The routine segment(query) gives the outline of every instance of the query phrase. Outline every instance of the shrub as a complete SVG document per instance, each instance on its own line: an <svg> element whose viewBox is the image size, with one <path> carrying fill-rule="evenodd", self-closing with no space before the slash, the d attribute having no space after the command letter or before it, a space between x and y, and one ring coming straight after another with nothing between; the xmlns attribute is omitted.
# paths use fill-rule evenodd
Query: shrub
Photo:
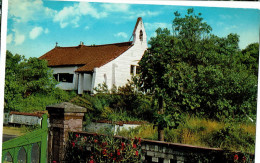
<svg viewBox="0 0 260 163"><path fill-rule="evenodd" d="M247 152L254 153L255 143L255 135L251 134L252 133L247 132L242 128L240 128L240 126L233 124L227 124L225 127L217 131L211 133L204 138L204 140L209 146L232 150L234 151L238 150L243 152Z"/></svg>
<svg viewBox="0 0 260 163"><path fill-rule="evenodd" d="M104 162L108 163L117 162L141 162L141 153L142 155L141 146L141 139L122 139L116 138L111 135L99 135L95 134L90 136L87 136L83 134L71 134L66 154L66 159L73 163L76 162L91 162L100 163Z"/></svg>
<svg viewBox="0 0 260 163"><path fill-rule="evenodd" d="M75 97L75 93L71 92L67 92L62 90L58 88L57 88L53 90L53 92L45 94L46 93L32 93L31 95L24 98L17 99L15 102L16 102L15 107L14 105L12 110L13 110L21 112L29 112L42 111L46 109L46 106L62 102L67 101L73 97L74 95Z"/></svg>
<svg viewBox="0 0 260 163"><path fill-rule="evenodd" d="M128 84L123 87L115 88L114 86L110 91L105 84L99 86L95 88L96 94L92 96L88 94L85 94L81 97L77 97L70 101L76 104L88 108L88 112L86 115L86 119L98 120L105 119L115 121L119 120L120 121L128 121L142 119L142 120L151 121L153 120L153 114L154 110L152 104L153 100L151 96L145 95L141 93L136 91L133 83L129 82Z"/></svg>

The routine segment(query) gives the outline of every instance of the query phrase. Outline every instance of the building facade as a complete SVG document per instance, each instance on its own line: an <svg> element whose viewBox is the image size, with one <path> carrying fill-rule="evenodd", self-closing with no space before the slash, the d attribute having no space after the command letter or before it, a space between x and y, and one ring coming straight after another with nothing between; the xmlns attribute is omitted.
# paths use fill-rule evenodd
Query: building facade
<svg viewBox="0 0 260 163"><path fill-rule="evenodd" d="M142 18L139 17L134 28L132 36L133 40L128 42L124 42L111 44L99 45L86 46L81 41L80 45L72 47L61 47L57 46L39 58L42 59L47 60L49 66L53 71L54 76L59 83L57 86L62 89L67 90L77 90L79 95L86 91L94 93L94 89L100 84L105 83L110 90L114 86L123 86L131 79L132 75L136 75L137 66L144 53L147 48L147 38Z"/></svg>

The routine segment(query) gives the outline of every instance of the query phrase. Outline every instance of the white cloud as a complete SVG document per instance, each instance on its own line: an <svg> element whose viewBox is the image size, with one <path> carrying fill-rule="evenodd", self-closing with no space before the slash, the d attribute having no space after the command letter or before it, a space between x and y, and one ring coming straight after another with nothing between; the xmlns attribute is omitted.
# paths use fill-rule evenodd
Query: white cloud
<svg viewBox="0 0 260 163"><path fill-rule="evenodd" d="M124 32L120 32L114 35L116 37L120 37L127 38L129 36Z"/></svg>
<svg viewBox="0 0 260 163"><path fill-rule="evenodd" d="M107 13L105 12L100 12L88 3L84 2L79 2L81 3L74 4L74 6L65 7L54 16L53 21L55 22L59 22L61 28L64 28L70 24L74 26L75 27L79 27L79 25L78 23L81 17L82 16L89 15L97 19L102 18L107 16Z"/></svg>
<svg viewBox="0 0 260 163"><path fill-rule="evenodd" d="M128 11L130 7L128 4L116 4L108 3L106 4L102 4L101 7L103 7L106 11L111 12L128 12Z"/></svg>
<svg viewBox="0 0 260 163"><path fill-rule="evenodd" d="M226 32L227 31L231 31L238 28L236 25L231 25L233 26L229 26L225 27Z"/></svg>
<svg viewBox="0 0 260 163"><path fill-rule="evenodd" d="M15 40L13 41L15 41L15 45L19 45L23 43L25 39L25 36L21 34L16 34Z"/></svg>
<svg viewBox="0 0 260 163"><path fill-rule="evenodd" d="M40 34L41 36L42 31L43 33L43 28L41 27L34 27L29 34L29 35L31 39L36 39Z"/></svg>
<svg viewBox="0 0 260 163"><path fill-rule="evenodd" d="M9 34L8 36L7 34L7 42L6 40L7 44L10 44L13 40L13 34Z"/></svg>
<svg viewBox="0 0 260 163"><path fill-rule="evenodd" d="M158 22L154 22L156 23L144 23L145 27L146 30L149 31L154 31L159 28L159 27L163 29L164 28L168 28L170 31L172 27L171 24Z"/></svg>
<svg viewBox="0 0 260 163"><path fill-rule="evenodd" d="M83 29L87 30L91 27L87 26L84 26L86 27Z"/></svg>
<svg viewBox="0 0 260 163"><path fill-rule="evenodd" d="M19 33L21 32L17 31L19 30L13 29L13 31L15 34L14 40L15 44L15 45L19 45L23 43L25 39L25 35Z"/></svg>
<svg viewBox="0 0 260 163"><path fill-rule="evenodd" d="M27 22L34 22L52 19L52 18L56 12L56 11L44 6L43 5L43 1L41 0L9 0L8 3L9 3L8 8L8 19L12 19L13 25L12 23L13 29L9 29L10 34L8 40L10 43L14 41L15 45L19 45L23 43L26 39L26 36L29 35L29 38L34 39L43 32L47 34L48 30L44 31L40 28L32 30L32 26Z"/></svg>
<svg viewBox="0 0 260 163"><path fill-rule="evenodd" d="M137 10L139 11L131 11L131 12L129 11L127 16L123 17L126 19L136 19L138 17L149 17L156 16L160 14L160 12L155 11L157 12L147 11L141 11Z"/></svg>
<svg viewBox="0 0 260 163"><path fill-rule="evenodd" d="M95 8L89 3L85 2L80 2L78 7L81 15L89 15L93 17L98 19L101 18L107 17L108 14L105 12L99 11Z"/></svg>
<svg viewBox="0 0 260 163"><path fill-rule="evenodd" d="M144 11L142 12L141 12L137 15L139 16L143 16L141 17L148 16L156 16L160 14L159 12Z"/></svg>
<svg viewBox="0 0 260 163"><path fill-rule="evenodd" d="M218 16L222 19L232 19L232 16L230 15L224 15L222 14Z"/></svg>
<svg viewBox="0 0 260 163"><path fill-rule="evenodd" d="M27 22L27 21L40 19L49 18L55 13L55 11L49 8L43 6L43 4L42 0L9 0L8 12L11 17L12 17L14 21L19 22Z"/></svg>

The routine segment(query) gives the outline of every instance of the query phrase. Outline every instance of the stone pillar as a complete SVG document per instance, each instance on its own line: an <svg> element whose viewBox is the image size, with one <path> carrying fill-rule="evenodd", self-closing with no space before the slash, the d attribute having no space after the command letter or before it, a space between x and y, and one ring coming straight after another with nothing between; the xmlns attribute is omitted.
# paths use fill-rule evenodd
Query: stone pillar
<svg viewBox="0 0 260 163"><path fill-rule="evenodd" d="M71 132L78 132L82 131L82 124L85 111L86 113L86 108L81 107L67 102L62 103L50 106L47 106L46 109L48 110L49 116L50 129L49 132L48 144L49 162L56 161L61 163L64 159L66 147L66 143L67 143L69 137L68 133Z"/></svg>

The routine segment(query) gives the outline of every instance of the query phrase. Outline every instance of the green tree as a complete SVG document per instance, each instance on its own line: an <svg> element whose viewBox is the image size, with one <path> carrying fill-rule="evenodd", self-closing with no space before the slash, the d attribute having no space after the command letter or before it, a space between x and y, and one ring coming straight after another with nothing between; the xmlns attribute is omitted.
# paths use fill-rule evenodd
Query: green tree
<svg viewBox="0 0 260 163"><path fill-rule="evenodd" d="M40 108L36 106L38 105L42 106L44 108L47 103L54 102L58 102L59 100L63 100L68 97L63 91L55 87L57 83L53 76L51 70L47 66L47 62L43 60L39 60L38 58L32 58L26 59L22 56L17 54L13 55L11 52L7 51L6 54L6 63L5 86L5 97L4 95L5 103L5 111L10 111L14 110L21 111L25 111L36 110ZM27 109L31 107L33 109Z"/></svg>
<svg viewBox="0 0 260 163"><path fill-rule="evenodd" d="M258 71L259 55L259 43L254 43L249 45L244 49L242 50L241 61L244 64L249 68L247 69L250 69L255 73L253 74L258 75Z"/></svg>
<svg viewBox="0 0 260 163"><path fill-rule="evenodd" d="M154 94L158 100L159 114L156 113L156 118L159 130L168 125L176 127L180 113L185 112L191 114L206 116L210 118L219 119L238 116L246 114L255 114L256 102L256 92L257 76L251 73L247 66L240 61L241 53L238 47L239 36L235 34L230 34L226 37L221 38L210 33L212 29L203 19L200 13L196 15L192 9L188 9L187 14L183 18L178 12L174 12L175 18L173 21L173 34L167 29L160 28L156 30L157 35L149 41L150 47L144 55L139 63L141 71L139 85L145 92Z"/></svg>
<svg viewBox="0 0 260 163"><path fill-rule="evenodd" d="M6 54L6 62L5 81L5 93L4 98L5 104L4 109L5 107L5 111L9 111L13 109L10 108L15 108L15 106L19 104L20 100L22 97L22 92L24 92L24 87L19 84L19 80L18 76L20 69L19 64L23 59L23 57L17 54L15 55L14 56L11 52L7 51Z"/></svg>

